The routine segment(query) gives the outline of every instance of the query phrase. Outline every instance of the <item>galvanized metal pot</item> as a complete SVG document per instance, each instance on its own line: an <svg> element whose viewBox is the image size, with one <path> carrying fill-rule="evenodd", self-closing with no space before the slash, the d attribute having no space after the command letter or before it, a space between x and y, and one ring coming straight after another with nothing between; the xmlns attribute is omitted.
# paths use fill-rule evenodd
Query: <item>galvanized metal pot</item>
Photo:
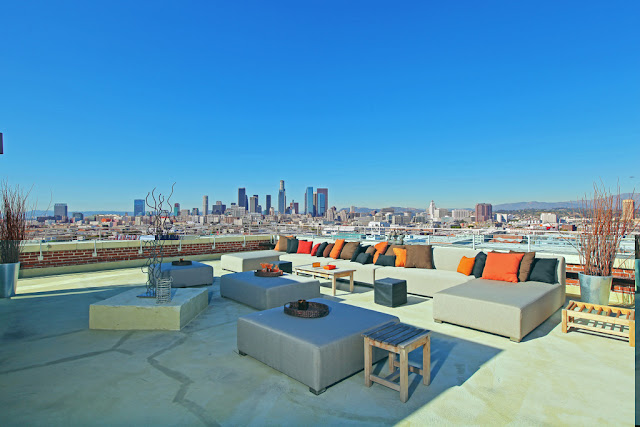
<svg viewBox="0 0 640 427"><path fill-rule="evenodd" d="M579 277L581 297L581 301L593 304L608 305L610 294L613 276L596 276L586 275L582 273L579 273Z"/></svg>
<svg viewBox="0 0 640 427"><path fill-rule="evenodd" d="M0 298L9 298L15 296L16 292L17 285L20 266L20 262L16 263L12 263L0 264Z"/></svg>

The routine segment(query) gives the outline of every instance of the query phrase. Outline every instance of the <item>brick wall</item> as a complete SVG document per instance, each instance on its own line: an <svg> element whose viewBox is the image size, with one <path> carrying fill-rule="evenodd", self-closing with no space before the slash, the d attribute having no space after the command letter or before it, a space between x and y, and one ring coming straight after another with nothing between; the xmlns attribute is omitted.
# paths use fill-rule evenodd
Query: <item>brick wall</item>
<svg viewBox="0 0 640 427"><path fill-rule="evenodd" d="M635 271L632 269L626 269L614 268L612 271L613 278L612 291L628 294L635 294ZM580 264L567 264L566 267L567 276L566 281L567 285L572 285L579 286L578 273L583 271L583 266Z"/></svg>

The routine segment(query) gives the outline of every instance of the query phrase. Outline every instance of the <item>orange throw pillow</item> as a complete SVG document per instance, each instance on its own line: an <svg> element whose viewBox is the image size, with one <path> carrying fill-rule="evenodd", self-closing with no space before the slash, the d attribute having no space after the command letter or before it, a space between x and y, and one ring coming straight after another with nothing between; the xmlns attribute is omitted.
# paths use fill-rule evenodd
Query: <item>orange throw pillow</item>
<svg viewBox="0 0 640 427"><path fill-rule="evenodd" d="M395 266L398 267L406 267L407 249L393 248L393 251L396 257Z"/></svg>
<svg viewBox="0 0 640 427"><path fill-rule="evenodd" d="M463 256L461 260L457 269L457 272L461 273L467 276L468 276L472 273L475 262L475 258L470 258Z"/></svg>
<svg viewBox="0 0 640 427"><path fill-rule="evenodd" d="M335 243L333 248L330 253L330 257L334 259L337 259L344 245L345 241L345 239L337 239Z"/></svg>
<svg viewBox="0 0 640 427"><path fill-rule="evenodd" d="M376 251L373 258L373 263L375 264L380 254L384 254L386 251L388 244L388 242L382 242L375 245L374 246L376 250Z"/></svg>
<svg viewBox="0 0 640 427"><path fill-rule="evenodd" d="M482 276L483 279L496 280L517 283L518 279L519 266L525 253L505 253L489 252L487 256Z"/></svg>

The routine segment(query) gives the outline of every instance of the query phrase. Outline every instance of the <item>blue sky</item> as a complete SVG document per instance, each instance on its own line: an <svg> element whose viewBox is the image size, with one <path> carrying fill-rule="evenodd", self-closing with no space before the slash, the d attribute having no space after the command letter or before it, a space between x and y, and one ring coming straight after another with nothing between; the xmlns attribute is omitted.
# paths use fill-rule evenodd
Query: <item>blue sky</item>
<svg viewBox="0 0 640 427"><path fill-rule="evenodd" d="M619 179L623 192L640 188L640 31L637 25L640 3L634 1L426 2L326 1L140 2L3 2L0 6L0 130L5 136L5 154L0 157L0 178L28 187L41 210L50 202L67 202L70 210L132 210L133 201L155 187L165 191L176 181L174 200L186 207L200 207L202 195L207 194L211 203L236 201L238 187L247 187L247 194L276 195L280 178L285 180L289 200L303 201L305 187L329 187L330 205L426 207L432 198L442 207L471 207L477 202L555 201L576 200L601 179L612 187Z"/></svg>

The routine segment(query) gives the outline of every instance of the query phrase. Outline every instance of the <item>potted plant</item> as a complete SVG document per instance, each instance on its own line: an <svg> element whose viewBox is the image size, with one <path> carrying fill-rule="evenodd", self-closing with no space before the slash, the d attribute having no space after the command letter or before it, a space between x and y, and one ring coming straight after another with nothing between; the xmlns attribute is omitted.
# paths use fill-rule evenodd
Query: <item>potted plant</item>
<svg viewBox="0 0 640 427"><path fill-rule="evenodd" d="M28 194L22 191L20 187L10 188L5 181L0 188L0 298L9 298L15 295L20 265L20 256L22 244L26 237L26 211L27 207L26 203Z"/></svg>
<svg viewBox="0 0 640 427"><path fill-rule="evenodd" d="M583 199L581 204L582 222L582 230L578 236L578 250L583 270L579 275L581 300L588 303L604 305L608 305L613 276L612 271L615 260L622 238L633 230L634 226L633 216L623 215L622 202L619 186L616 193L609 192L603 185L594 184L594 192L592 200Z"/></svg>

